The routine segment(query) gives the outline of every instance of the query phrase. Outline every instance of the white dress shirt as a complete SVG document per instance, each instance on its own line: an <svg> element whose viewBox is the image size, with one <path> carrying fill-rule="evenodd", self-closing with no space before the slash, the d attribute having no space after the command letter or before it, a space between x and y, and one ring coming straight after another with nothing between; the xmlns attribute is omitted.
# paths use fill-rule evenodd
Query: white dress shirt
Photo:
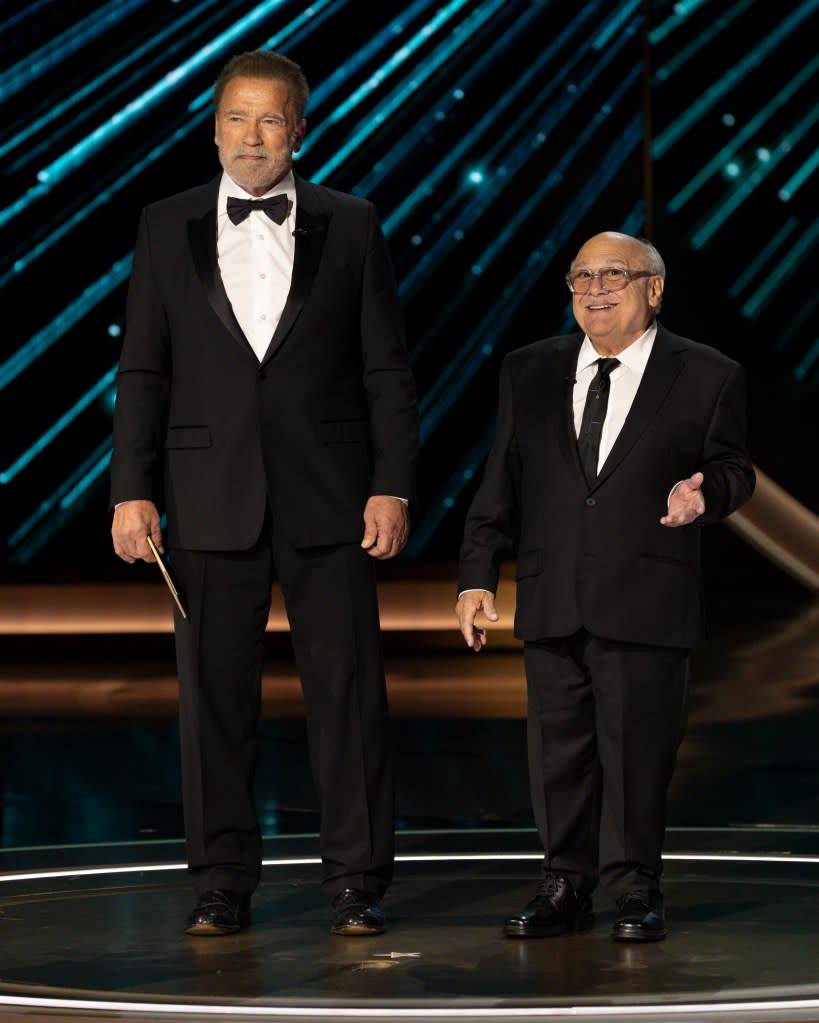
<svg viewBox="0 0 819 1023"><path fill-rule="evenodd" d="M623 426L640 384L657 332L656 324L652 324L643 334L616 357L620 363L610 374L610 389L607 409L602 429L598 465L598 473L608 456ZM579 434L587 395L589 387L597 372L596 362L601 357L586 335L578 354L573 393L573 409L575 436Z"/></svg>
<svg viewBox="0 0 819 1023"><path fill-rule="evenodd" d="M263 359L279 321L290 289L295 249L296 192L292 170L275 186L260 197L251 196L224 172L220 183L217 206L217 252L219 269L226 292L237 320L259 360ZM282 224L275 223L264 211L255 210L238 225L233 224L226 213L228 196L245 199L263 198L285 193L290 201L289 215Z"/></svg>

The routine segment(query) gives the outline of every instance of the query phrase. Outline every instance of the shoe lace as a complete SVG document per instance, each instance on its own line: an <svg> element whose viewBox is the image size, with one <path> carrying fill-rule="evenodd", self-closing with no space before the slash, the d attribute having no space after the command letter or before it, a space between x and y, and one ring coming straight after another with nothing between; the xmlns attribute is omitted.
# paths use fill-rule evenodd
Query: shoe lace
<svg viewBox="0 0 819 1023"><path fill-rule="evenodd" d="M561 888L565 883L565 879L556 875L546 875L540 882L537 888L536 897L541 898L551 898L557 895Z"/></svg>

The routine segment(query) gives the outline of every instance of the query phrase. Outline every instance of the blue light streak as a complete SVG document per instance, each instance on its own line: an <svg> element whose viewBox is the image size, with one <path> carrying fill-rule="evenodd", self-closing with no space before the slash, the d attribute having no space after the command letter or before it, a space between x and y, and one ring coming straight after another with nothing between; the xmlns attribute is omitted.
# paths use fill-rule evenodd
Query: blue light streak
<svg viewBox="0 0 819 1023"><path fill-rule="evenodd" d="M597 50L605 48L615 34L621 31L624 25L636 12L641 5L642 0L630 0L630 2L622 3L611 16L600 32L595 37L592 41L592 49ZM636 30L636 26L632 23L627 25L625 31L630 35Z"/></svg>
<svg viewBox="0 0 819 1023"><path fill-rule="evenodd" d="M780 228L736 281L729 291L729 297L736 299L750 282L756 277L778 249L798 225L800 220L795 216L791 216Z"/></svg>
<svg viewBox="0 0 819 1023"><path fill-rule="evenodd" d="M496 121L503 123L503 117L509 109L513 109L519 96L555 56L563 52L570 52L571 56L559 67L544 89L543 100L569 75L583 57L582 46L572 51L571 44L572 37L580 33L599 8L601 3L590 3L583 10L552 42L535 62L531 65L500 94L492 107L479 121L435 166L430 168L423 181L382 223L387 236L391 235L418 206L432 195L441 182L462 160L476 142L487 133Z"/></svg>
<svg viewBox="0 0 819 1023"><path fill-rule="evenodd" d="M781 21L762 43L750 51L738 64L726 71L720 79L707 89L699 101L687 108L665 131L658 135L652 148L654 158L661 157L677 142L689 134L695 124L725 96L739 85L750 72L759 68L766 56L784 45L787 37L798 29L801 25L819 6L819 0L805 0L797 10Z"/></svg>
<svg viewBox="0 0 819 1023"><path fill-rule="evenodd" d="M37 79L91 42L132 12L146 4L149 0L112 0L106 5L101 7L12 66L0 74L0 93L5 101L21 91Z"/></svg>
<svg viewBox="0 0 819 1023"><path fill-rule="evenodd" d="M728 11L708 23L706 30L702 31L686 46L676 51L671 59L657 68L656 75L658 81L664 82L683 67L690 63L701 50L708 45L735 20L759 0L739 0Z"/></svg>
<svg viewBox="0 0 819 1023"><path fill-rule="evenodd" d="M38 173L38 180L52 185L60 181L79 167L101 148L128 129L194 73L221 54L239 38L251 30L283 4L287 0L264 0L196 53L119 111L82 140Z"/></svg>
<svg viewBox="0 0 819 1023"><path fill-rule="evenodd" d="M772 153L770 161L757 165L755 169L745 177L730 196L721 200L712 210L709 216L704 219L697 228L691 239L694 248L702 248L718 229L739 207L757 187L811 130L819 119L819 105L817 105L783 138Z"/></svg>
<svg viewBox="0 0 819 1023"><path fill-rule="evenodd" d="M792 176L779 191L778 196L783 201L789 201L816 170L819 165L819 149L817 149Z"/></svg>
<svg viewBox="0 0 819 1023"><path fill-rule="evenodd" d="M442 28L470 0L453 0L450 4L438 11L433 19L429 22L406 43L338 108L330 116L312 135L313 146L329 127L350 112L377 89L411 57L434 33ZM321 168L310 177L313 182L321 183L354 152L360 147L362 143L406 98L406 89L401 89L378 108L367 116L366 120ZM424 71L428 67L426 63L416 74L426 77L432 71Z"/></svg>
<svg viewBox="0 0 819 1023"><path fill-rule="evenodd" d="M796 267L806 259L819 238L819 218L813 222L809 229L803 232L787 254L743 306L741 312L748 319L754 318L775 292L783 279Z"/></svg>
<svg viewBox="0 0 819 1023"><path fill-rule="evenodd" d="M804 66L792 80L745 125L741 131L716 153L679 193L670 200L667 208L672 212L678 212L728 160L752 138L762 126L798 92L819 70L819 54L814 59Z"/></svg>
<svg viewBox="0 0 819 1023"><path fill-rule="evenodd" d="M4 471L0 473L0 484L7 485L43 451L51 442L61 432L69 425L104 392L113 385L118 367L116 365L99 380L32 445L22 454Z"/></svg>
<svg viewBox="0 0 819 1023"><path fill-rule="evenodd" d="M71 91L65 100L48 109L44 114L34 121L26 121L25 127L0 146L0 158L12 151L22 143L26 143L26 153L7 169L14 172L49 148L53 148L58 139L76 128L77 116L49 135L48 139L33 148L29 148L31 139L44 127L61 118L70 110L88 97L98 93L107 82L135 63L139 62L138 72L122 83L116 91L132 87L137 78L143 77L161 62L184 45L190 45L192 39L208 28L212 20L201 21L204 11L215 4L222 4L222 0L199 0L198 5L122 59L111 66L81 88ZM183 40L171 47L165 47L157 58L149 63L143 63L143 58L192 21L197 20L196 30L186 35ZM81 114L83 120L112 99L112 92L107 92L92 106L84 105Z"/></svg>
<svg viewBox="0 0 819 1023"><path fill-rule="evenodd" d="M7 386L83 318L96 304L129 276L132 265L132 253L115 263L109 271L92 284L45 327L34 335L0 367L0 391Z"/></svg>

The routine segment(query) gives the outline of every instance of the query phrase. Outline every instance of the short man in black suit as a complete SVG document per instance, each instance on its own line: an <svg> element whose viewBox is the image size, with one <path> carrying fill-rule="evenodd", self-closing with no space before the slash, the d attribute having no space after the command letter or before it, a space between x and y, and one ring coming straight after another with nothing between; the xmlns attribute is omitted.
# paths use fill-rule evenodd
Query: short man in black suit
<svg viewBox="0 0 819 1023"><path fill-rule="evenodd" d="M751 497L755 477L745 444L745 403L742 367L716 350L674 335L655 321L664 287L665 265L653 245L609 231L591 238L580 250L567 277L580 332L538 342L508 354L502 367L497 433L482 482L468 513L460 564L457 615L467 645L480 652L487 632L474 624L478 612L497 622L494 598L501 559L517 551L516 635L523 640L527 682L529 771L534 815L545 853L544 875L533 900L503 925L507 937L542 937L589 926L593 920L591 893L600 879L615 896L619 910L612 937L621 941L654 941L666 936L660 880L667 791L685 724L690 649L703 635L699 527L723 519Z"/></svg>
<svg viewBox="0 0 819 1023"><path fill-rule="evenodd" d="M392 771L373 559L393 558L407 542L417 440L417 408L392 268L374 207L367 201L306 182L292 174L292 158L305 136L308 87L300 68L284 56L257 50L228 62L215 85L215 139L224 173L217 180L146 207L141 218L128 301L127 327L119 371L112 465L113 540L120 558L151 561L146 535L161 545L159 503L165 501L170 559L189 610L189 621L176 617L185 824L189 871L198 899L184 930L195 935L231 933L247 923L250 897L259 882L262 844L252 793L257 743L264 636L274 575L281 583L305 699L312 768L320 797L323 888L333 903L333 933L368 935L385 930L379 900L391 879L394 849Z"/></svg>

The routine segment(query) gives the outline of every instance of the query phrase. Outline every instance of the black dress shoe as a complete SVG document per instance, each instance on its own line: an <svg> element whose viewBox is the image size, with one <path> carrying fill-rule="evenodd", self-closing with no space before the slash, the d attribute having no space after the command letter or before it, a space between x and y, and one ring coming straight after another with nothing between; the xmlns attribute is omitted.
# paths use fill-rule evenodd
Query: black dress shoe
<svg viewBox="0 0 819 1023"><path fill-rule="evenodd" d="M625 942L647 942L661 940L666 937L663 897L659 889L646 892L630 892L621 897L617 902L619 912L613 928L613 940Z"/></svg>
<svg viewBox="0 0 819 1023"><path fill-rule="evenodd" d="M590 896L576 891L571 881L559 875L549 874L540 882L535 896L520 913L506 919L503 928L504 936L512 938L538 938L557 935L572 930L585 930L592 926L594 918Z"/></svg>
<svg viewBox="0 0 819 1023"><path fill-rule="evenodd" d="M201 936L218 936L237 932L249 922L249 896L240 894L231 890L208 890L200 895L194 908L188 916L184 930L186 934Z"/></svg>
<svg viewBox="0 0 819 1023"><path fill-rule="evenodd" d="M375 894L364 890L348 888L340 892L333 900L331 929L333 934L351 936L364 936L382 934L386 929L386 921Z"/></svg>

